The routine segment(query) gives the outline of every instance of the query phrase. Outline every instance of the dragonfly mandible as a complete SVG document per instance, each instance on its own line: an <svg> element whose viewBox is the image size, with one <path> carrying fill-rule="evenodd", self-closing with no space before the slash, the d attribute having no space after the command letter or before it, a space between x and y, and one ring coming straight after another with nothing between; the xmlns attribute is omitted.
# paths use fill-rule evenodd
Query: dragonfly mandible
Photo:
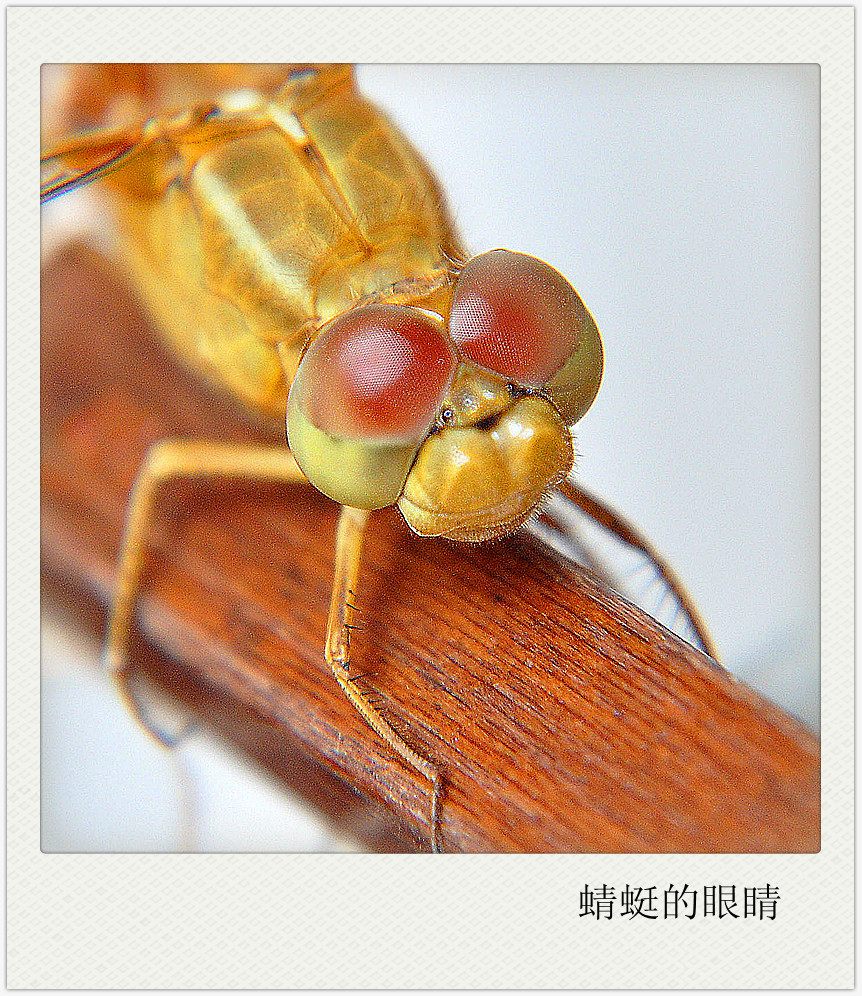
<svg viewBox="0 0 862 996"><path fill-rule="evenodd" d="M702 648L712 653L709 635L670 569L631 526L570 480L573 424L587 411L599 388L604 358L597 325L572 285L545 262L507 249L470 258L459 243L434 175L397 129L358 92L351 67L304 65L287 67L85 66L71 79L66 122L72 128L97 120L103 128L75 132L47 146L44 200L96 182L110 198L122 240L122 256L166 341L183 362L255 413L272 438L287 433L290 444L245 446L170 440L151 449L130 496L104 658L134 712L158 740L168 741L131 690L128 643L157 490L183 477L310 482L343 506L336 537L336 567L324 654L340 687L371 726L431 787L429 834L433 849L440 849L441 770L404 741L351 679L349 647L363 538L372 510L396 503L410 527L419 534L475 542L512 532L527 522L540 533L537 508L564 534L576 507L651 559L685 613Z"/></svg>

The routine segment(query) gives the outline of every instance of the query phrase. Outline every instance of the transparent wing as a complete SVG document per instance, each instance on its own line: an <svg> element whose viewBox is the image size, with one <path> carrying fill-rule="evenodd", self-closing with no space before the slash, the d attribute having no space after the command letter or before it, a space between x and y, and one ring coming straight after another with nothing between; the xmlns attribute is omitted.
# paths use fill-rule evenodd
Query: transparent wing
<svg viewBox="0 0 862 996"><path fill-rule="evenodd" d="M49 140L41 158L40 198L42 203L121 170L132 160L144 159L130 185L140 184L140 177L154 176L174 152L175 143L190 145L227 140L270 124L270 117L260 113L271 93L277 92L276 104L288 110L316 101L321 93L339 86L353 87L352 67L342 64L329 65L311 64L250 65L231 64L195 65L102 64L76 67L66 80L64 101L56 112L55 128L69 127L71 134ZM119 115L130 123L111 127L105 123Z"/></svg>
<svg viewBox="0 0 862 996"><path fill-rule="evenodd" d="M166 171L181 146L188 156L199 155L208 145L233 139L265 127L270 121L264 115L245 109L230 111L209 102L189 108L169 119L153 119L143 125L131 125L120 129L81 133L61 140L43 152L40 158L41 171L40 198L42 203L107 176L120 173L124 189L146 195L159 193L172 173Z"/></svg>
<svg viewBox="0 0 862 996"><path fill-rule="evenodd" d="M119 168L140 148L140 128L90 135L83 135L53 147L41 156L40 162L42 173L40 185L41 204L81 186L86 185Z"/></svg>
<svg viewBox="0 0 862 996"><path fill-rule="evenodd" d="M622 595L639 606L659 622L715 659L717 655L714 643L697 607L670 565L635 527L594 495L569 480L564 480L540 514L525 524L525 529L561 555L589 569Z"/></svg>

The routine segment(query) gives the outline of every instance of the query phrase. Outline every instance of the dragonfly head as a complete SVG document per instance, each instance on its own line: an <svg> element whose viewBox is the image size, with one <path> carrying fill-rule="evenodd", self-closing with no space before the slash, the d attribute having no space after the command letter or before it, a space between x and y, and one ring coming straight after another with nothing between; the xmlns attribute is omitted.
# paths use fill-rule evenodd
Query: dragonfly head
<svg viewBox="0 0 862 996"><path fill-rule="evenodd" d="M511 532L531 514L543 497L571 469L572 457L571 425L589 409L601 381L603 357L599 331L574 289L558 272L539 260L502 249L473 258L459 274L447 317L411 307L382 304L353 308L326 325L304 354L288 399L287 423L290 445L303 471L320 491L344 504L373 509L397 502L408 524L416 533L476 541Z"/></svg>

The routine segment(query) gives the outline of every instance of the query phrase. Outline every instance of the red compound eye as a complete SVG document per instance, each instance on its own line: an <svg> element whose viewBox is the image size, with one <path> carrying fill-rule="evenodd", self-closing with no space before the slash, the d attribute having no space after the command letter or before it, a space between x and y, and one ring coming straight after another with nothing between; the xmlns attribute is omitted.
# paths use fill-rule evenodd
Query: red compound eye
<svg viewBox="0 0 862 996"><path fill-rule="evenodd" d="M334 436L358 438L403 438L425 436L455 369L455 357L444 335L441 323L418 309L389 305L371 305L348 312L328 325L308 349L302 361L294 387L301 396L296 398L315 427Z"/></svg>
<svg viewBox="0 0 862 996"><path fill-rule="evenodd" d="M473 362L519 383L535 387L543 386L562 367L580 343L586 310L575 290L563 276L543 261L530 256L505 250L495 250L471 259L462 272L456 287L450 321L450 332L459 349Z"/></svg>

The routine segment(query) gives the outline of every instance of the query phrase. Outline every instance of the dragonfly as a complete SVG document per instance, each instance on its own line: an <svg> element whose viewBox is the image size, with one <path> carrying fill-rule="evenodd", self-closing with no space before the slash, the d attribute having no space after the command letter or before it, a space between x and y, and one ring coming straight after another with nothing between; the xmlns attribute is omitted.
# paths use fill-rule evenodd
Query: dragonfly
<svg viewBox="0 0 862 996"><path fill-rule="evenodd" d="M524 529L608 578L613 570L578 540L580 515L645 559L696 645L716 657L706 626L672 569L632 525L573 480L573 426L588 411L600 388L604 361L601 336L594 318L568 279L540 259L505 248L470 257L455 231L439 184L417 151L379 109L362 96L350 65L105 65L77 67L67 81L62 137L49 142L42 156L42 202L95 183L109 200L125 265L169 348L205 381L243 403L273 442L255 446L169 439L149 450L129 496L104 650L105 663L134 715L157 741L171 747L175 739L155 723L133 689L128 648L157 493L176 479L308 482L342 506L335 539L335 570L323 654L343 693L379 736L430 785L429 840L440 851L443 771L400 736L351 675L350 636L354 627L362 545L373 511L394 504L417 534L477 543Z"/></svg>

